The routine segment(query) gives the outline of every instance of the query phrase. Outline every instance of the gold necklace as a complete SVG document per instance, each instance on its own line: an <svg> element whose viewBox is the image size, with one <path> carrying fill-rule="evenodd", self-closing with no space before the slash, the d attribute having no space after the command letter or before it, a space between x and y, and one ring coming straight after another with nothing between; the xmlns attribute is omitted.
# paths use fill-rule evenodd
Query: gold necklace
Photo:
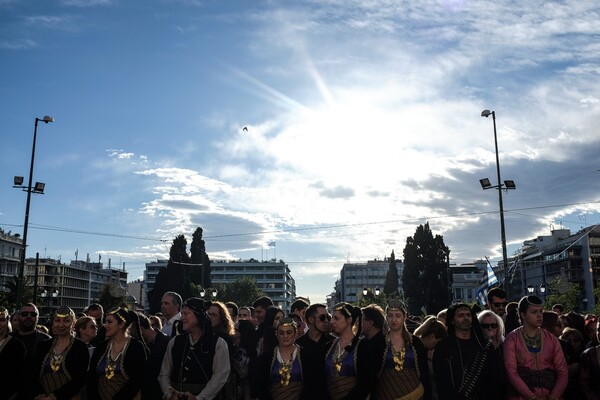
<svg viewBox="0 0 600 400"><path fill-rule="evenodd" d="M295 349L290 356L290 358L286 363L283 359L283 356L278 346L276 350L279 357L280 366L279 370L280 378L280 382L282 386L286 386L289 384L291 377L291 373L293 365L294 359L294 355Z"/></svg>
<svg viewBox="0 0 600 400"><path fill-rule="evenodd" d="M390 341L390 346L391 346L394 364L394 369L399 372L403 370L404 366L406 351L405 347L401 347L399 351L398 352L391 342Z"/></svg>
<svg viewBox="0 0 600 400"><path fill-rule="evenodd" d="M342 362L346 355L346 352L344 348L344 350L340 352L340 342L338 342L332 358L333 363L335 368L338 373L340 373L342 365Z"/></svg>
<svg viewBox="0 0 600 400"><path fill-rule="evenodd" d="M542 341L541 332L538 330L535 335L531 337L527 335L524 329L522 331L524 341L528 351L532 353L538 353L541 351Z"/></svg>
<svg viewBox="0 0 600 400"><path fill-rule="evenodd" d="M114 376L116 372L116 364L126 347L127 342L123 347L121 351L113 360L112 355L112 342L111 340L107 353L107 360L106 371L105 375L108 380L111 380Z"/></svg>
<svg viewBox="0 0 600 400"><path fill-rule="evenodd" d="M54 349L51 356L50 365L50 367L53 372L58 372L60 369L64 358L63 354L58 354L54 353Z"/></svg>

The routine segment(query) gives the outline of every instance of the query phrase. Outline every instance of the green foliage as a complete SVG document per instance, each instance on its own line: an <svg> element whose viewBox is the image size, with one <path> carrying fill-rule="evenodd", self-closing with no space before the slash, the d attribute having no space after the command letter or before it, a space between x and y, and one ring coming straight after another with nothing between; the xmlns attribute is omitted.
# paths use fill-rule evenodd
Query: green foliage
<svg viewBox="0 0 600 400"><path fill-rule="evenodd" d="M383 292L387 295L393 295L398 293L398 272L395 255L394 251L392 250L389 260L389 267L386 276Z"/></svg>
<svg viewBox="0 0 600 400"><path fill-rule="evenodd" d="M428 223L418 226L413 237L408 237L404 251L403 291L408 301L409 314L421 315L423 305L429 314L434 314L447 307L449 303L448 292L447 255L449 250L444 244L443 237L439 235L433 236Z"/></svg>
<svg viewBox="0 0 600 400"><path fill-rule="evenodd" d="M595 287L593 293L594 293L595 301L595 306L594 313L596 316L600 316L600 280L596 281L594 287Z"/></svg>
<svg viewBox="0 0 600 400"><path fill-rule="evenodd" d="M362 294L362 290L359 296L359 300L355 304L359 307L365 307L371 304L376 304L380 306L384 309L386 308L389 299L397 296L391 295L387 296L385 292L381 292L379 295L375 295L375 294L371 289L367 289L367 294L365 295Z"/></svg>
<svg viewBox="0 0 600 400"><path fill-rule="evenodd" d="M232 301L239 306L250 305L258 298L265 295L259 287L257 286L255 278L246 276L233 282L231 282L224 284L217 284L213 286L217 291L217 300L224 302Z"/></svg>
<svg viewBox="0 0 600 400"><path fill-rule="evenodd" d="M31 277L24 275L23 284L17 275L13 276L5 282L4 287L6 290L1 298L3 301L1 304L5 307L10 310L16 308L16 295L19 287L23 288L22 295L22 303L32 302L34 290L33 285L34 283Z"/></svg>
<svg viewBox="0 0 600 400"><path fill-rule="evenodd" d="M192 242L190 246L191 259L191 263L196 265L191 266L190 276L190 280L193 284L202 286L203 287L210 287L211 285L210 275L211 267L210 268L211 261L206 251L205 242L202 238L203 232L202 228L198 226L192 237Z"/></svg>
<svg viewBox="0 0 600 400"><path fill-rule="evenodd" d="M582 286L579 284L561 280L560 277L552 281L549 281L547 286L548 294L546 297L545 309L550 309L555 304L562 304L565 310L575 310L579 308L582 290Z"/></svg>
<svg viewBox="0 0 600 400"><path fill-rule="evenodd" d="M119 307L127 307L126 300L126 291L115 283L109 283L104 286L100 296L99 303L101 304L105 311L111 310L112 308Z"/></svg>

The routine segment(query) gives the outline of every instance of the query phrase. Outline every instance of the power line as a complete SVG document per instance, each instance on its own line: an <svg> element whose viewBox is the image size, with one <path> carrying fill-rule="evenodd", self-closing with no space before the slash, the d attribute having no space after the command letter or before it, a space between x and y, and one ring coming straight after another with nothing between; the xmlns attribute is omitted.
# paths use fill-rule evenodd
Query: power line
<svg viewBox="0 0 600 400"><path fill-rule="evenodd" d="M317 226L293 228L262 231L204 236L204 240L213 239L254 236L279 233L289 233L316 230L342 228L367 226L400 223L404 223L427 220L427 221L451 218L469 217L498 214L498 211L482 211L478 212L462 213L454 214L391 220L343 224L321 225ZM30 229L64 232L97 236L115 237L119 238L167 243L171 239L165 239L145 236L133 235L127 235L76 229L46 225L34 224L29 224ZM505 213L514 213L519 215L519 211L542 210L547 209L582 205L599 204L600 200L592 201L539 206L504 210ZM22 224L13 224L0 222L0 225L12 227L22 227Z"/></svg>

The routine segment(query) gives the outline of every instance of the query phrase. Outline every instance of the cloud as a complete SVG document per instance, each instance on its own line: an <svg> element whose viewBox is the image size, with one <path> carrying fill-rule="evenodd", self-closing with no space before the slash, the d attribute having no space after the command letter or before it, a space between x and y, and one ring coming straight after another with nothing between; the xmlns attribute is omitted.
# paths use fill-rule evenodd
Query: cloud
<svg viewBox="0 0 600 400"><path fill-rule="evenodd" d="M116 2L113 0L61 0L62 5L83 8L89 7L104 6L108 6L113 4Z"/></svg>
<svg viewBox="0 0 600 400"><path fill-rule="evenodd" d="M36 41L29 39L15 39L11 40L0 40L0 49L7 50L23 50L30 49L38 47L38 43Z"/></svg>

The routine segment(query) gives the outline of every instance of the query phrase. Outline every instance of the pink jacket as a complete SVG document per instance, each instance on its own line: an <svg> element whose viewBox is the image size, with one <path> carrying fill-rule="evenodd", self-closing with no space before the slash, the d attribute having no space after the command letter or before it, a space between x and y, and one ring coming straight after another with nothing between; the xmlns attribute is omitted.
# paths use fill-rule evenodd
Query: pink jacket
<svg viewBox="0 0 600 400"><path fill-rule="evenodd" d="M503 346L506 371L507 377L512 387L509 391L508 399L529 399L534 396L552 396L558 399L561 398L568 382L568 371L566 361L558 339L550 333L541 328L542 340L542 349L537 355L529 352L526 347L522 334L522 328L518 328L508 334ZM556 372L556 380L554 386L551 391L545 388L534 388L536 392L532 392L518 373L517 367L523 367L533 370L541 370L550 368Z"/></svg>

